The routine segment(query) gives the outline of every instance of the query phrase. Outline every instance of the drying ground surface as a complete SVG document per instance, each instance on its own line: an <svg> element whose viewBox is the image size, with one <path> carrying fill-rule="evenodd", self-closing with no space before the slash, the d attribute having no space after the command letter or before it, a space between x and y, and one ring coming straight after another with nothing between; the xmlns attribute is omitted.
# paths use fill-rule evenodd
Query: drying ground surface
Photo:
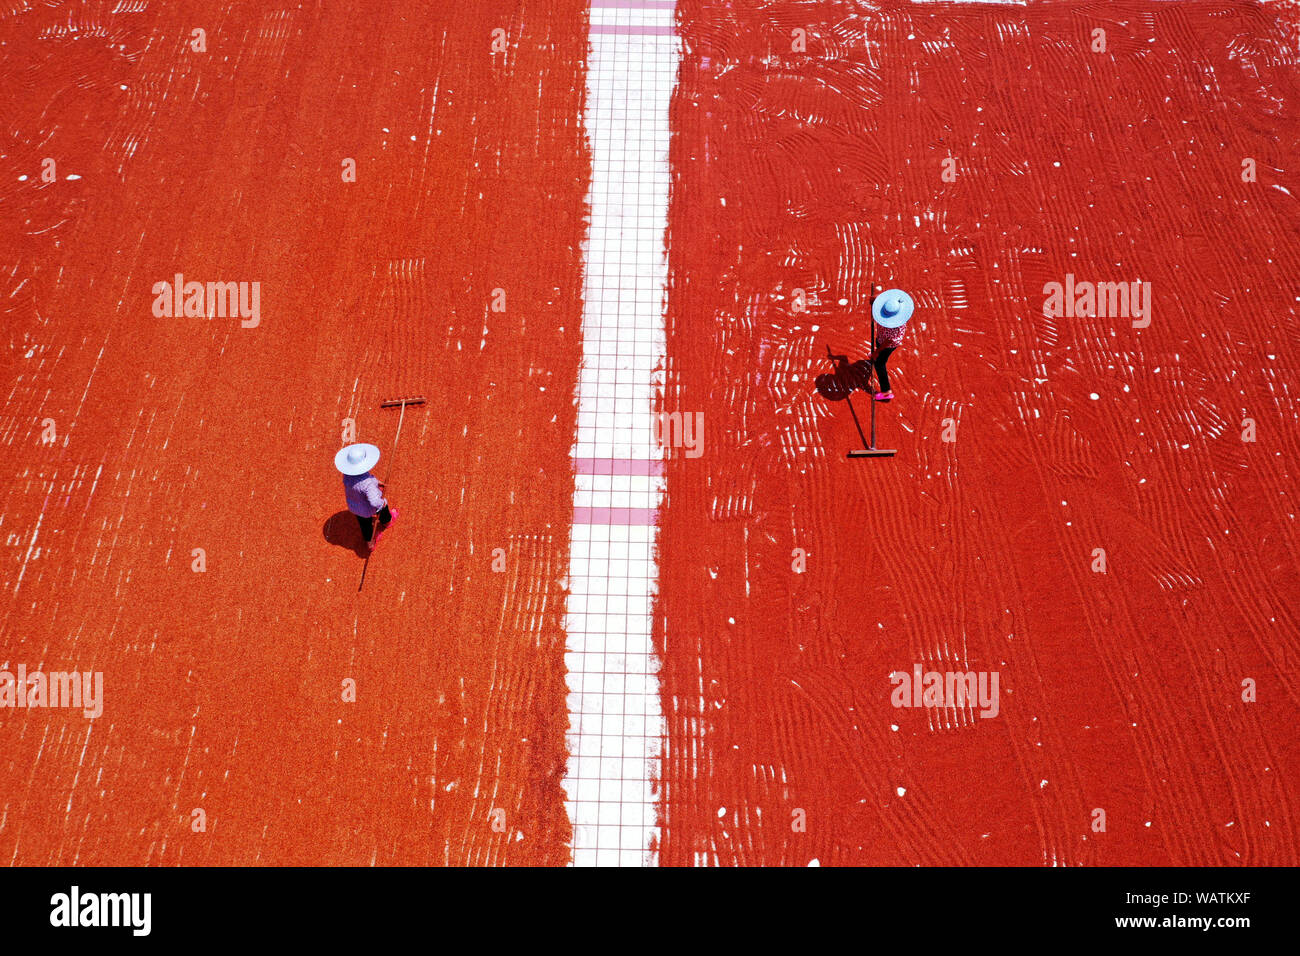
<svg viewBox="0 0 1300 956"><path fill-rule="evenodd" d="M1298 129L1294 6L1221 3L996 6L686 3L679 16L686 51L673 120L667 409L705 413L705 455L669 461L657 615L666 716L662 856L666 863L1297 863L1298 550L1295 531L1297 178L1288 165ZM553 0L526 20L504 2L413 15L399 2L267 12L252 3L69 3L0 14L0 304L6 401L0 425L0 665L104 673L104 714L29 709L0 711L0 859L17 863L554 863L566 861L562 599L568 548L586 157L580 125L585 5ZM898 401L880 410L880 441L896 459L845 461L869 409L828 382L826 353L864 354L873 282L908 288L919 307L893 365ZM350 430L386 450L379 469L402 516L367 569L330 460ZM996 716L968 707L895 708L890 673L918 667L999 675ZM155 284L185 280L259 282L257 317L156 314ZM1151 283L1150 317L1044 313L1045 285L1078 281ZM382 398L427 395L401 419L378 409Z"/></svg>
<svg viewBox="0 0 1300 956"><path fill-rule="evenodd" d="M1298 860L1300 546L1296 524L1298 267L1300 97L1294 8L1222 2L992 5L733 4L686 0L679 7L686 53L674 114L666 409L705 413L705 454L669 462L658 621L668 733L663 862L967 864L1295 864ZM845 460L860 441L843 394L828 386L827 349L859 360L869 348L872 282L910 290L918 309L891 364L897 401L880 409L880 446L899 449L894 459ZM894 707L890 674L923 670L998 673L997 716L969 707ZM1150 282L1149 316L1044 315L1046 285L1085 282ZM869 404L858 391L850 399L866 427Z"/></svg>
<svg viewBox="0 0 1300 956"><path fill-rule="evenodd" d="M5 402L0 432L0 665L104 673L103 715L32 709L0 711L0 860L22 864L554 863L567 861L563 591L571 516L572 397L580 351L580 252L588 165L580 119L586 45L585 3L550 0L524 20L518 4L319 3L281 11L251 2L59 3L0 13L0 304ZM378 470L402 515L363 573L363 547L331 461L351 429L385 451ZM256 316L156 315L155 282L259 282ZM380 400L405 393L430 399L406 412L395 455L399 411L380 411ZM497 28L508 48L491 52Z"/></svg>

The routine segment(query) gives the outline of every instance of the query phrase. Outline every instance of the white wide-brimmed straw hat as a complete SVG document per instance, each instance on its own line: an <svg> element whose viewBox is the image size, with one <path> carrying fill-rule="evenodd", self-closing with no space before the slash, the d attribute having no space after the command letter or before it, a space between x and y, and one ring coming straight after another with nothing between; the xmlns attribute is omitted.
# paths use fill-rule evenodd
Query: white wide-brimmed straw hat
<svg viewBox="0 0 1300 956"><path fill-rule="evenodd" d="M890 289L877 296L872 305L872 313L874 321L884 328L898 328L906 324L912 315L914 307L913 300L906 292L896 289Z"/></svg>
<svg viewBox="0 0 1300 956"><path fill-rule="evenodd" d="M344 475L353 476L363 474L371 470L378 463L380 456L379 448L371 444L358 443L344 447L336 453L335 462L336 468Z"/></svg>

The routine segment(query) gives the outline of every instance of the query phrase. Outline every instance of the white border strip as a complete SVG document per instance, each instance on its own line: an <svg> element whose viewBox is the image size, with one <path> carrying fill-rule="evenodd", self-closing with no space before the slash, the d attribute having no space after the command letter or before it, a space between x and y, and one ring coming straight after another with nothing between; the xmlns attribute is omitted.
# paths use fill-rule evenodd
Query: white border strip
<svg viewBox="0 0 1300 956"><path fill-rule="evenodd" d="M662 368L665 351L663 303L666 274L663 241L667 223L669 105L679 57L678 39L672 34L675 7L660 0L596 0L591 11L591 48L587 81L586 125L593 158L590 232L585 245L585 283L582 328L584 357L578 384L575 509L566 622L570 725L566 804L574 827L573 865L653 865L658 834L657 791L664 727L659 695L658 662L652 643L652 604L657 585L654 518L663 496L662 457L652 429L657 368Z"/></svg>

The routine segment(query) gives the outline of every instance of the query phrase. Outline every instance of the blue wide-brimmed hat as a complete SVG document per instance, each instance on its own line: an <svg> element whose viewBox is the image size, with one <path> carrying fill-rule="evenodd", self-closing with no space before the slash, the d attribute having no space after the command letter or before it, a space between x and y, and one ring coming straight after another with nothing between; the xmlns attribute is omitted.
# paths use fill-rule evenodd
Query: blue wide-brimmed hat
<svg viewBox="0 0 1300 956"><path fill-rule="evenodd" d="M913 314L914 304L910 296L902 290L890 289L877 296L872 304L872 314L875 322L885 328L898 328L906 324Z"/></svg>
<svg viewBox="0 0 1300 956"><path fill-rule="evenodd" d="M345 447L336 452L335 463L336 467L342 474L350 476L361 475L371 470L377 463L380 457L380 450L372 444L357 443Z"/></svg>

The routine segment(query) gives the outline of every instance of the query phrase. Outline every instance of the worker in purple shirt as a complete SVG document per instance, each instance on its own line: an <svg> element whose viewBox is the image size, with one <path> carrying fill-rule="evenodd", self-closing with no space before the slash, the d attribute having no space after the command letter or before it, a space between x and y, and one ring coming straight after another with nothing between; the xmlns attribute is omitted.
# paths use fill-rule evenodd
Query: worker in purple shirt
<svg viewBox="0 0 1300 956"><path fill-rule="evenodd" d="M368 548L372 550L383 533L399 514L395 508L391 510L383 493L384 486L370 471L379 462L380 450L374 445L358 443L344 447L335 456L336 467L342 474L348 510L356 516Z"/></svg>

